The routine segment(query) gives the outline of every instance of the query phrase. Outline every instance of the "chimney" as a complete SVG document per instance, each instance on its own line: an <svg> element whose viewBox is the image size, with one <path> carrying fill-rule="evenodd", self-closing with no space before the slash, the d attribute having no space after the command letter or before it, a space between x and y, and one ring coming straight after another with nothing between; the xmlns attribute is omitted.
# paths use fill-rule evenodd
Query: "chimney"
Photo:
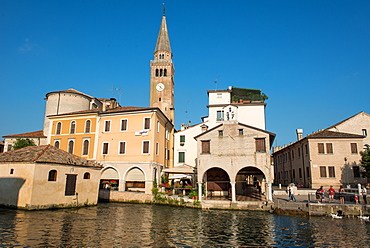
<svg viewBox="0 0 370 248"><path fill-rule="evenodd" d="M181 126L181 131L186 129L186 127L184 123L182 123Z"/></svg>
<svg viewBox="0 0 370 248"><path fill-rule="evenodd" d="M208 130L208 126L206 125L204 123L201 127L202 132L206 132Z"/></svg>
<svg viewBox="0 0 370 248"><path fill-rule="evenodd" d="M106 110L106 102L104 99L102 106L102 111L105 112Z"/></svg>
<svg viewBox="0 0 370 248"><path fill-rule="evenodd" d="M297 139L297 140L301 140L303 136L303 129L296 129Z"/></svg>

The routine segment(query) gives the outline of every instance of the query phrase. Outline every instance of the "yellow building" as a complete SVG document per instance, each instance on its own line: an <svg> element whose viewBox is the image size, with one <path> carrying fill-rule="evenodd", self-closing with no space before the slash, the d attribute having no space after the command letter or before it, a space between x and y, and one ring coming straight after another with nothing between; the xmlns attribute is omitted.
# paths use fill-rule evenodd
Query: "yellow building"
<svg viewBox="0 0 370 248"><path fill-rule="evenodd" d="M109 108L99 108L75 112L49 116L51 133L49 137L49 143L61 149L90 160L94 160L104 166L101 179L101 188L109 188L121 191L130 191L151 193L152 186L154 181L159 182L162 169L173 166L173 150L171 145L173 138L172 134L174 128L172 123L163 113L159 108L131 107L118 107Z"/></svg>

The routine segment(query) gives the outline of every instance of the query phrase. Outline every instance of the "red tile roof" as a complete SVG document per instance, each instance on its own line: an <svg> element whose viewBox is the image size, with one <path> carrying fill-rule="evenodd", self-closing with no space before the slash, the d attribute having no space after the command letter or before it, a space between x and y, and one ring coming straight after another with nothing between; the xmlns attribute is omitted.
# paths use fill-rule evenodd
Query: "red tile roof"
<svg viewBox="0 0 370 248"><path fill-rule="evenodd" d="M37 131L25 133L10 135L6 135L2 137L6 138L46 138L46 135L45 137L42 129L41 131Z"/></svg>
<svg viewBox="0 0 370 248"><path fill-rule="evenodd" d="M100 168L103 166L96 163L64 151L53 146L49 145L44 145L42 146L30 146L0 154L0 162L24 162L47 163L54 163L67 165L91 167Z"/></svg>

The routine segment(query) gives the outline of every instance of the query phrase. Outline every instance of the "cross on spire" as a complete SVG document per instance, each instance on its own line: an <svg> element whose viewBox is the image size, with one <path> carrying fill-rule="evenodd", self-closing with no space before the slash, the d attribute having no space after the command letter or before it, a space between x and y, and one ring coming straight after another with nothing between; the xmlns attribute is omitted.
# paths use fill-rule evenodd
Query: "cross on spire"
<svg viewBox="0 0 370 248"><path fill-rule="evenodd" d="M165 3L163 3L163 16L166 16L166 10Z"/></svg>

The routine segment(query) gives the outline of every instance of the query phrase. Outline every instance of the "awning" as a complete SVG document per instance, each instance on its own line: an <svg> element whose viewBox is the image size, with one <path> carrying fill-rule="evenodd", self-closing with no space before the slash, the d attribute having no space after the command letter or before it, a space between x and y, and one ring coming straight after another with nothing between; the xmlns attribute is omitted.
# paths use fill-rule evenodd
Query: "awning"
<svg viewBox="0 0 370 248"><path fill-rule="evenodd" d="M176 167L165 169L163 169L162 172L176 174L194 174L193 168L191 167L178 166Z"/></svg>
<svg viewBox="0 0 370 248"><path fill-rule="evenodd" d="M184 174L175 174L171 176L169 176L169 179L180 179L184 178L191 179L192 177L188 175Z"/></svg>

